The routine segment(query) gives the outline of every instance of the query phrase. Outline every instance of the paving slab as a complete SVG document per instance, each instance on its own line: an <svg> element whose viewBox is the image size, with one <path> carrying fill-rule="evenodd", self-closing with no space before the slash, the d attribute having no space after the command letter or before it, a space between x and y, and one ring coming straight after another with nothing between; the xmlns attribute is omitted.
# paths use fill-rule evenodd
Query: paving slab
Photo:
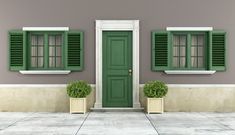
<svg viewBox="0 0 235 135"><path fill-rule="evenodd" d="M23 113L19 112L15 113L5 112L1 112L0 115L0 131L5 129L12 125L18 121L19 121L27 117L28 116L34 114L32 113Z"/></svg>
<svg viewBox="0 0 235 135"><path fill-rule="evenodd" d="M235 135L235 113L208 113L168 112L161 114L146 114L142 112L92 112L85 114L53 113L20 113L0 112L0 135Z"/></svg>
<svg viewBox="0 0 235 135"><path fill-rule="evenodd" d="M91 112L88 117L87 119L81 128L78 133L78 135L158 135L154 128L143 112Z"/></svg>
<svg viewBox="0 0 235 135"><path fill-rule="evenodd" d="M231 129L235 130L235 113L200 113L202 114L209 118L210 119L218 123L219 123L225 127L229 128L227 129Z"/></svg>
<svg viewBox="0 0 235 135"><path fill-rule="evenodd" d="M26 116L25 118L20 120L7 128L0 131L0 135L75 135L83 122L87 115L79 114L72 114L74 115L67 113L34 113L34 114ZM8 117L7 117L7 118L11 119Z"/></svg>
<svg viewBox="0 0 235 135"><path fill-rule="evenodd" d="M151 114L147 115L149 118L154 124L153 124L156 128L159 134L162 135L235 135L235 130L215 120L214 119L218 118L216 114L217 113L191 113L179 112L176 112L172 113L165 113L161 115ZM219 114L218 112L218 115L224 116L224 114ZM235 123L233 123L230 126L234 125L235 127ZM231 114L229 115L233 115L235 114Z"/></svg>

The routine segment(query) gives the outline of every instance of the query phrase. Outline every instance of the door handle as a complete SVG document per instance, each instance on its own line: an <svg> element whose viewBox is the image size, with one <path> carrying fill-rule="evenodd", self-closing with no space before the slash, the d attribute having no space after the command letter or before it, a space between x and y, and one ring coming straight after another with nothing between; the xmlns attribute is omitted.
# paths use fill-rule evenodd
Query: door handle
<svg viewBox="0 0 235 135"><path fill-rule="evenodd" d="M132 70L130 69L129 68L128 72L131 77L132 74Z"/></svg>

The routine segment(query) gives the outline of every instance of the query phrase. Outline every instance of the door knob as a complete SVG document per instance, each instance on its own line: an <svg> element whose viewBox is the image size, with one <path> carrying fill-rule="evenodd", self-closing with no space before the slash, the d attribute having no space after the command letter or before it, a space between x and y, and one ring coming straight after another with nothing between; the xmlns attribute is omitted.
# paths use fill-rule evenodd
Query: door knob
<svg viewBox="0 0 235 135"><path fill-rule="evenodd" d="M132 70L130 68L128 71L129 75L132 75Z"/></svg>

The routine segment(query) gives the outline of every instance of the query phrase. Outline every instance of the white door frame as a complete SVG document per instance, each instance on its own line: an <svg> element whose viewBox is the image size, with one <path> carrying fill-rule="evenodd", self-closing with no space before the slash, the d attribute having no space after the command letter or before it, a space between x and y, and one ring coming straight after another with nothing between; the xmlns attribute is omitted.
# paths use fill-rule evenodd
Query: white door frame
<svg viewBox="0 0 235 135"><path fill-rule="evenodd" d="M133 50L133 64L133 108L140 108L139 95L139 20L96 20L96 100L94 108L102 108L102 31L132 31L133 39L132 38Z"/></svg>

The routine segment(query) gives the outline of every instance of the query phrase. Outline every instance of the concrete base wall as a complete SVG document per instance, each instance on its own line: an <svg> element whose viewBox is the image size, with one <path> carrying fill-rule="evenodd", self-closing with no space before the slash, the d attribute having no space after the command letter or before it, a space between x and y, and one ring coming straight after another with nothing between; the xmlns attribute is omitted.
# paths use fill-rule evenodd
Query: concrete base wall
<svg viewBox="0 0 235 135"><path fill-rule="evenodd" d="M69 112L69 97L67 96L66 87L65 85L14 85L6 86L2 85L4 86L0 86L0 111L3 112L7 111L8 112ZM93 89L91 93L87 98L88 98L88 106L90 107L94 105L95 97L95 90L93 85Z"/></svg>
<svg viewBox="0 0 235 135"><path fill-rule="evenodd" d="M180 111L187 112L235 112L235 85L183 85L179 84L181 85L168 85L169 88L167 96L164 99L164 105L165 111L176 112L182 112ZM140 88L140 101L142 106L146 108L146 97L144 97L143 90L143 85L141 85Z"/></svg>
<svg viewBox="0 0 235 135"><path fill-rule="evenodd" d="M169 90L167 95L164 99L164 103L165 111L172 111L176 112L180 111L189 112L235 112L235 85L189 85L178 84L174 85L169 85ZM69 112L69 98L66 92L66 85L6 85L2 85L0 88L0 112L8 111L12 112ZM88 106L91 107L94 105L95 99L95 88L92 84L93 91L87 98ZM143 107L147 106L146 105L146 98L143 93L143 85L140 85L140 102Z"/></svg>

